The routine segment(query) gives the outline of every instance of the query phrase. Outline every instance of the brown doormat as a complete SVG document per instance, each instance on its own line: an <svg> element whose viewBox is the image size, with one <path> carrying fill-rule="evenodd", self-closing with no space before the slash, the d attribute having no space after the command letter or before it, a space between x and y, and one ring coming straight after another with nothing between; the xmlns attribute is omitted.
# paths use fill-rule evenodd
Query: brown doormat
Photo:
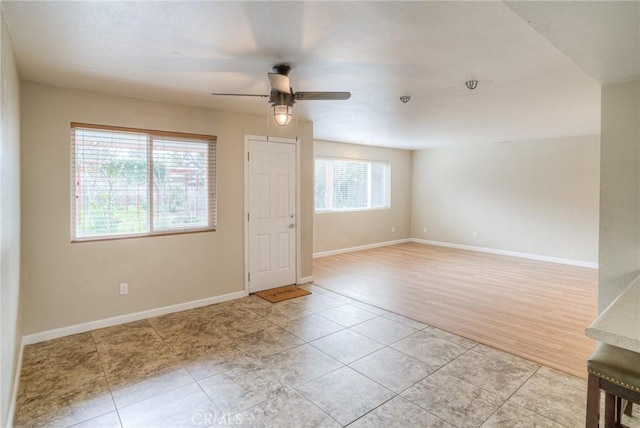
<svg viewBox="0 0 640 428"><path fill-rule="evenodd" d="M298 286L294 285L279 287L255 293L258 296L272 303L274 303L302 296L312 294L311 292Z"/></svg>

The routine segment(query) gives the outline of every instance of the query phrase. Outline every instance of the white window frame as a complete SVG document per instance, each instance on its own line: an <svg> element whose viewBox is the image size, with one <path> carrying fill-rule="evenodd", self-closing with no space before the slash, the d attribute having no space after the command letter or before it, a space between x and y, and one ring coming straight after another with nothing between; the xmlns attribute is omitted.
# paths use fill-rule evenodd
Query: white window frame
<svg viewBox="0 0 640 428"><path fill-rule="evenodd" d="M89 124L72 122L70 125L71 129L71 192L70 231L72 243L147 237L215 231L217 227L217 186L216 167L217 161L216 154L217 136L143 129ZM149 189L147 217L148 231L138 233L116 234L110 234L82 237L76 236L76 226L78 211L76 202L78 186L76 180L76 162L75 131L84 129L118 133L134 133L146 135L147 139L147 162ZM208 222L207 226L184 227L167 229L154 229L154 217L155 201L153 195L153 143L164 138L174 141L195 142L206 142L208 153L207 172L208 190L207 194Z"/></svg>
<svg viewBox="0 0 640 428"><path fill-rule="evenodd" d="M367 172L368 176L367 181L367 207L359 208L327 208L319 209L315 208L315 194L314 197L314 212L317 214L367 211L387 210L391 208L391 161L350 158L346 158L326 156L314 156L314 192L315 190L315 170L316 160L335 161L359 163L363 163L367 164ZM372 184L371 173L371 164L382 164L386 166L385 189L385 206L371 207ZM326 184L325 191L329 193L325 198L329 200L333 201L333 173Z"/></svg>

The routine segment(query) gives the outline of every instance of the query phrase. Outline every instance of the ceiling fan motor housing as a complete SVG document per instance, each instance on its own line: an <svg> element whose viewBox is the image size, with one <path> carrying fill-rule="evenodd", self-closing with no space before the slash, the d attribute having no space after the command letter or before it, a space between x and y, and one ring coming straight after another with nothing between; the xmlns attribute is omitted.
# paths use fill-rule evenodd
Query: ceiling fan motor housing
<svg viewBox="0 0 640 428"><path fill-rule="evenodd" d="M295 102L295 95L292 93L283 93L275 89L272 89L271 94L269 98L269 102L271 106L282 105L292 106Z"/></svg>
<svg viewBox="0 0 640 428"><path fill-rule="evenodd" d="M285 76L288 76L289 72L290 72L291 68L289 65L285 64L278 64L272 67L272 69L274 73L281 74Z"/></svg>

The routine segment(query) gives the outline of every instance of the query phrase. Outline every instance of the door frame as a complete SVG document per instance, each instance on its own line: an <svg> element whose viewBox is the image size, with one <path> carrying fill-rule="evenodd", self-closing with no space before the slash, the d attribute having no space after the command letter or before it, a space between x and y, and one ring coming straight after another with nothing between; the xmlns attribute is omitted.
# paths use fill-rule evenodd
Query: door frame
<svg viewBox="0 0 640 428"><path fill-rule="evenodd" d="M295 273L296 283L300 284L301 264L301 253L300 249L301 241L301 230L300 226L301 222L300 178L300 149L301 145L299 139L294 139L254 135L244 135L244 220L244 277L245 291L248 295L250 291L249 284L249 275L250 269L249 258L250 254L249 247L249 223L248 219L249 209L249 162L248 157L250 140L256 140L268 143L272 142L277 143L281 143L294 144L296 149L296 177L295 181L296 209L295 228L296 258Z"/></svg>

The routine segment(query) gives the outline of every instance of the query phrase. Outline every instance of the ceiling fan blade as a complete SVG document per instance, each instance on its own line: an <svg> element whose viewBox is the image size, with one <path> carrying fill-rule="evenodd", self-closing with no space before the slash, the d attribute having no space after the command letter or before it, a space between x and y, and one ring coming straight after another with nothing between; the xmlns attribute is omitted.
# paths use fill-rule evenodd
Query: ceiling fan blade
<svg viewBox="0 0 640 428"><path fill-rule="evenodd" d="M211 95L220 96L231 96L250 97L262 97L266 98L270 96L269 95L255 94L245 94L225 93L211 93Z"/></svg>
<svg viewBox="0 0 640 428"><path fill-rule="evenodd" d="M291 94L291 89L290 84L288 76L278 73L268 73L268 75L272 89L274 89L282 93Z"/></svg>
<svg viewBox="0 0 640 428"><path fill-rule="evenodd" d="M295 92L295 101L314 100L348 100L351 96L351 92Z"/></svg>

